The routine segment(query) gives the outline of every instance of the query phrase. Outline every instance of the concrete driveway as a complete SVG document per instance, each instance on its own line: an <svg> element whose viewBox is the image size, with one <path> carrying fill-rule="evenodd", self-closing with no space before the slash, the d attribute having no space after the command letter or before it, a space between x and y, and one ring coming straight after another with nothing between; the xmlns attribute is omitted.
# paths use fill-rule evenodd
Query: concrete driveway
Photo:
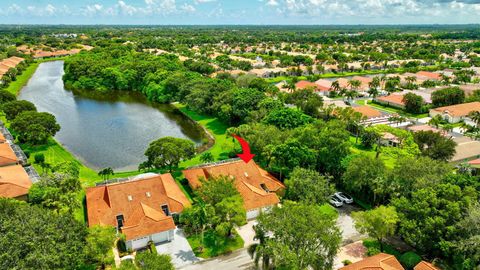
<svg viewBox="0 0 480 270"><path fill-rule="evenodd" d="M236 229L238 233L244 241L244 247L248 247L253 244L256 243L258 243L258 240L254 240L255 232L253 228L253 226L257 224L257 221L255 220L249 220L247 224Z"/></svg>
<svg viewBox="0 0 480 270"><path fill-rule="evenodd" d="M248 253L246 248L234 251L230 254L217 257L207 260L203 260L199 262L181 267L178 269L187 270L210 270L214 269L229 270L252 270L256 269L252 260Z"/></svg>
<svg viewBox="0 0 480 270"><path fill-rule="evenodd" d="M354 222L353 218L351 216L351 212L360 211L361 209L353 205L344 204L342 207L336 208L339 214L339 216L337 220L337 224L342 232L342 245L349 244L365 238L367 237L361 234L355 229Z"/></svg>
<svg viewBox="0 0 480 270"><path fill-rule="evenodd" d="M175 231L174 241L173 239L171 242L160 243L156 245L157 252L160 254L169 254L172 258L172 262L175 266L177 268L200 261L200 259L196 257L185 236L182 230L177 228Z"/></svg>

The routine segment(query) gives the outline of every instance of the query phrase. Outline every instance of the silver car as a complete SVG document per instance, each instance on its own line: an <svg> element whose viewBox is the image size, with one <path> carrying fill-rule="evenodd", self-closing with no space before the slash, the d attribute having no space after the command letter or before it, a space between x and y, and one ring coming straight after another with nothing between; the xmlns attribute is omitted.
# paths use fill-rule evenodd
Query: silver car
<svg viewBox="0 0 480 270"><path fill-rule="evenodd" d="M344 203L349 204L353 203L353 198L347 194L346 194L342 192L336 192L333 196L337 198L339 200Z"/></svg>
<svg viewBox="0 0 480 270"><path fill-rule="evenodd" d="M330 204L334 206L335 207L339 207L343 206L343 205L342 201L338 199L338 198L333 195L330 197L330 201L329 199Z"/></svg>

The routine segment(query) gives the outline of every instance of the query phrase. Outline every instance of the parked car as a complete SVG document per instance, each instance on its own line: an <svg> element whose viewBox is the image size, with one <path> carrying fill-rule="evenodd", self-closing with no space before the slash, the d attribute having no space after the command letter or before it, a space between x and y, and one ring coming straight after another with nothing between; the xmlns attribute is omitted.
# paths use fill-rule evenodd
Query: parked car
<svg viewBox="0 0 480 270"><path fill-rule="evenodd" d="M333 195L330 197L330 201L329 201L331 205L333 205L335 207L339 207L343 206L343 204L341 200L339 200L336 196Z"/></svg>
<svg viewBox="0 0 480 270"><path fill-rule="evenodd" d="M342 192L336 192L333 196L337 198L339 200L344 203L349 204L353 203L353 198L347 194L346 194Z"/></svg>

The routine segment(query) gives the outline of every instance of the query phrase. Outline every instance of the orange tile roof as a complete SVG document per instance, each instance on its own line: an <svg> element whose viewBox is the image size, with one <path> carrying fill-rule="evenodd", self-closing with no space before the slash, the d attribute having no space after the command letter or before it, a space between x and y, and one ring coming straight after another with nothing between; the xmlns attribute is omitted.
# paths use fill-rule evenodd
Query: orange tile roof
<svg viewBox="0 0 480 270"><path fill-rule="evenodd" d="M182 212L184 208L190 206L190 203L170 174L162 174L141 179L109 184L104 186L100 186L87 188L86 196L88 219L89 227L97 224L104 225L117 226L116 216L120 214L124 215L124 226L120 229L126 236L127 240L135 239L156 233L174 229L175 225L172 217L165 215L161 208L162 205L168 205L170 213L178 213Z"/></svg>
<svg viewBox="0 0 480 270"><path fill-rule="evenodd" d="M17 164L18 160L17 156L16 156L14 151L12 149L9 144L3 143L1 143L0 146L0 167L2 166L6 166L14 164Z"/></svg>
<svg viewBox="0 0 480 270"><path fill-rule="evenodd" d="M433 110L442 113L448 113L448 114L456 117L467 116L470 112L475 111L480 111L480 102L469 102L471 103L466 103L448 106L435 108L431 110Z"/></svg>
<svg viewBox="0 0 480 270"><path fill-rule="evenodd" d="M420 71L416 73L416 75L428 78L428 79L439 80L442 78L441 75L442 74L432 72L424 71Z"/></svg>
<svg viewBox="0 0 480 270"><path fill-rule="evenodd" d="M10 166L0 167L0 197L14 198L22 196L28 194L28 191L32 184L32 183L28 175L24 169L21 165L14 165Z"/></svg>
<svg viewBox="0 0 480 270"><path fill-rule="evenodd" d="M0 143L5 143L7 141L4 135L0 132Z"/></svg>
<svg viewBox="0 0 480 270"><path fill-rule="evenodd" d="M295 84L296 89L312 89L316 92L319 87L318 85L312 82L303 80L304 81L300 81Z"/></svg>
<svg viewBox="0 0 480 270"><path fill-rule="evenodd" d="M403 95L397 94L391 94L391 95L379 97L375 98L379 101L387 102L388 103L395 104L399 105L404 106L403 97Z"/></svg>
<svg viewBox="0 0 480 270"><path fill-rule="evenodd" d="M364 116L368 118L368 119L382 116L382 113L379 111L371 107L366 105L361 105L363 106L353 107L352 108L353 110L360 113Z"/></svg>
<svg viewBox="0 0 480 270"><path fill-rule="evenodd" d="M340 268L340 270L405 270L400 263L395 257L395 256L383 253L379 253L379 254L369 257L355 263Z"/></svg>
<svg viewBox="0 0 480 270"><path fill-rule="evenodd" d="M421 262L417 264L414 268L414 270L441 270L430 263L423 261L421 261Z"/></svg>
<svg viewBox="0 0 480 270"><path fill-rule="evenodd" d="M211 177L226 176L232 177L235 181L235 185L242 197L244 202L244 206L247 211L250 210L273 205L279 203L279 198L274 192L282 190L286 187L283 184L267 172L261 168L252 160L248 163L246 163L241 160L233 160L233 161L220 164L205 165L201 167L188 169L183 171L185 177L192 188L198 188L201 184L200 179L207 179ZM261 186L263 183L272 192L266 192Z"/></svg>

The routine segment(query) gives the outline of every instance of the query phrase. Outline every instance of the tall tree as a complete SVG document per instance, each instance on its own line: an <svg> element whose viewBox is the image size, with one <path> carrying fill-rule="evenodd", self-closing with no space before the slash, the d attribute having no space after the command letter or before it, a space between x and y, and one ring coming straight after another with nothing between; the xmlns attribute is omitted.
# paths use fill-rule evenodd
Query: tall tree
<svg viewBox="0 0 480 270"><path fill-rule="evenodd" d="M152 142L149 146L144 155L148 158L146 162L142 163L139 167L140 169L149 168L154 168L159 169L163 167L167 167L169 169L170 173L174 167L178 166L179 162L186 159L192 158L195 152L195 147L193 142L189 140L171 137L164 137Z"/></svg>
<svg viewBox="0 0 480 270"><path fill-rule="evenodd" d="M355 221L355 227L360 233L367 234L371 237L377 240L380 244L380 250L384 252L383 246L383 242L386 238L394 235L399 218L395 208L390 206L388 207L382 205L372 210L366 211L356 212L352 213L352 216Z"/></svg>
<svg viewBox="0 0 480 270"><path fill-rule="evenodd" d="M305 169L296 167L285 182L287 188L287 192L286 197L291 200L304 202L308 204L323 204L327 202L330 195L334 194L334 187L330 182L329 178L324 176L313 170Z"/></svg>
<svg viewBox="0 0 480 270"><path fill-rule="evenodd" d="M105 269L106 265L114 264L113 251L112 251L116 237L116 229L113 227L102 226L96 225L88 229L88 235L86 239L87 243L85 247L86 255L88 260L100 265L101 269Z"/></svg>

